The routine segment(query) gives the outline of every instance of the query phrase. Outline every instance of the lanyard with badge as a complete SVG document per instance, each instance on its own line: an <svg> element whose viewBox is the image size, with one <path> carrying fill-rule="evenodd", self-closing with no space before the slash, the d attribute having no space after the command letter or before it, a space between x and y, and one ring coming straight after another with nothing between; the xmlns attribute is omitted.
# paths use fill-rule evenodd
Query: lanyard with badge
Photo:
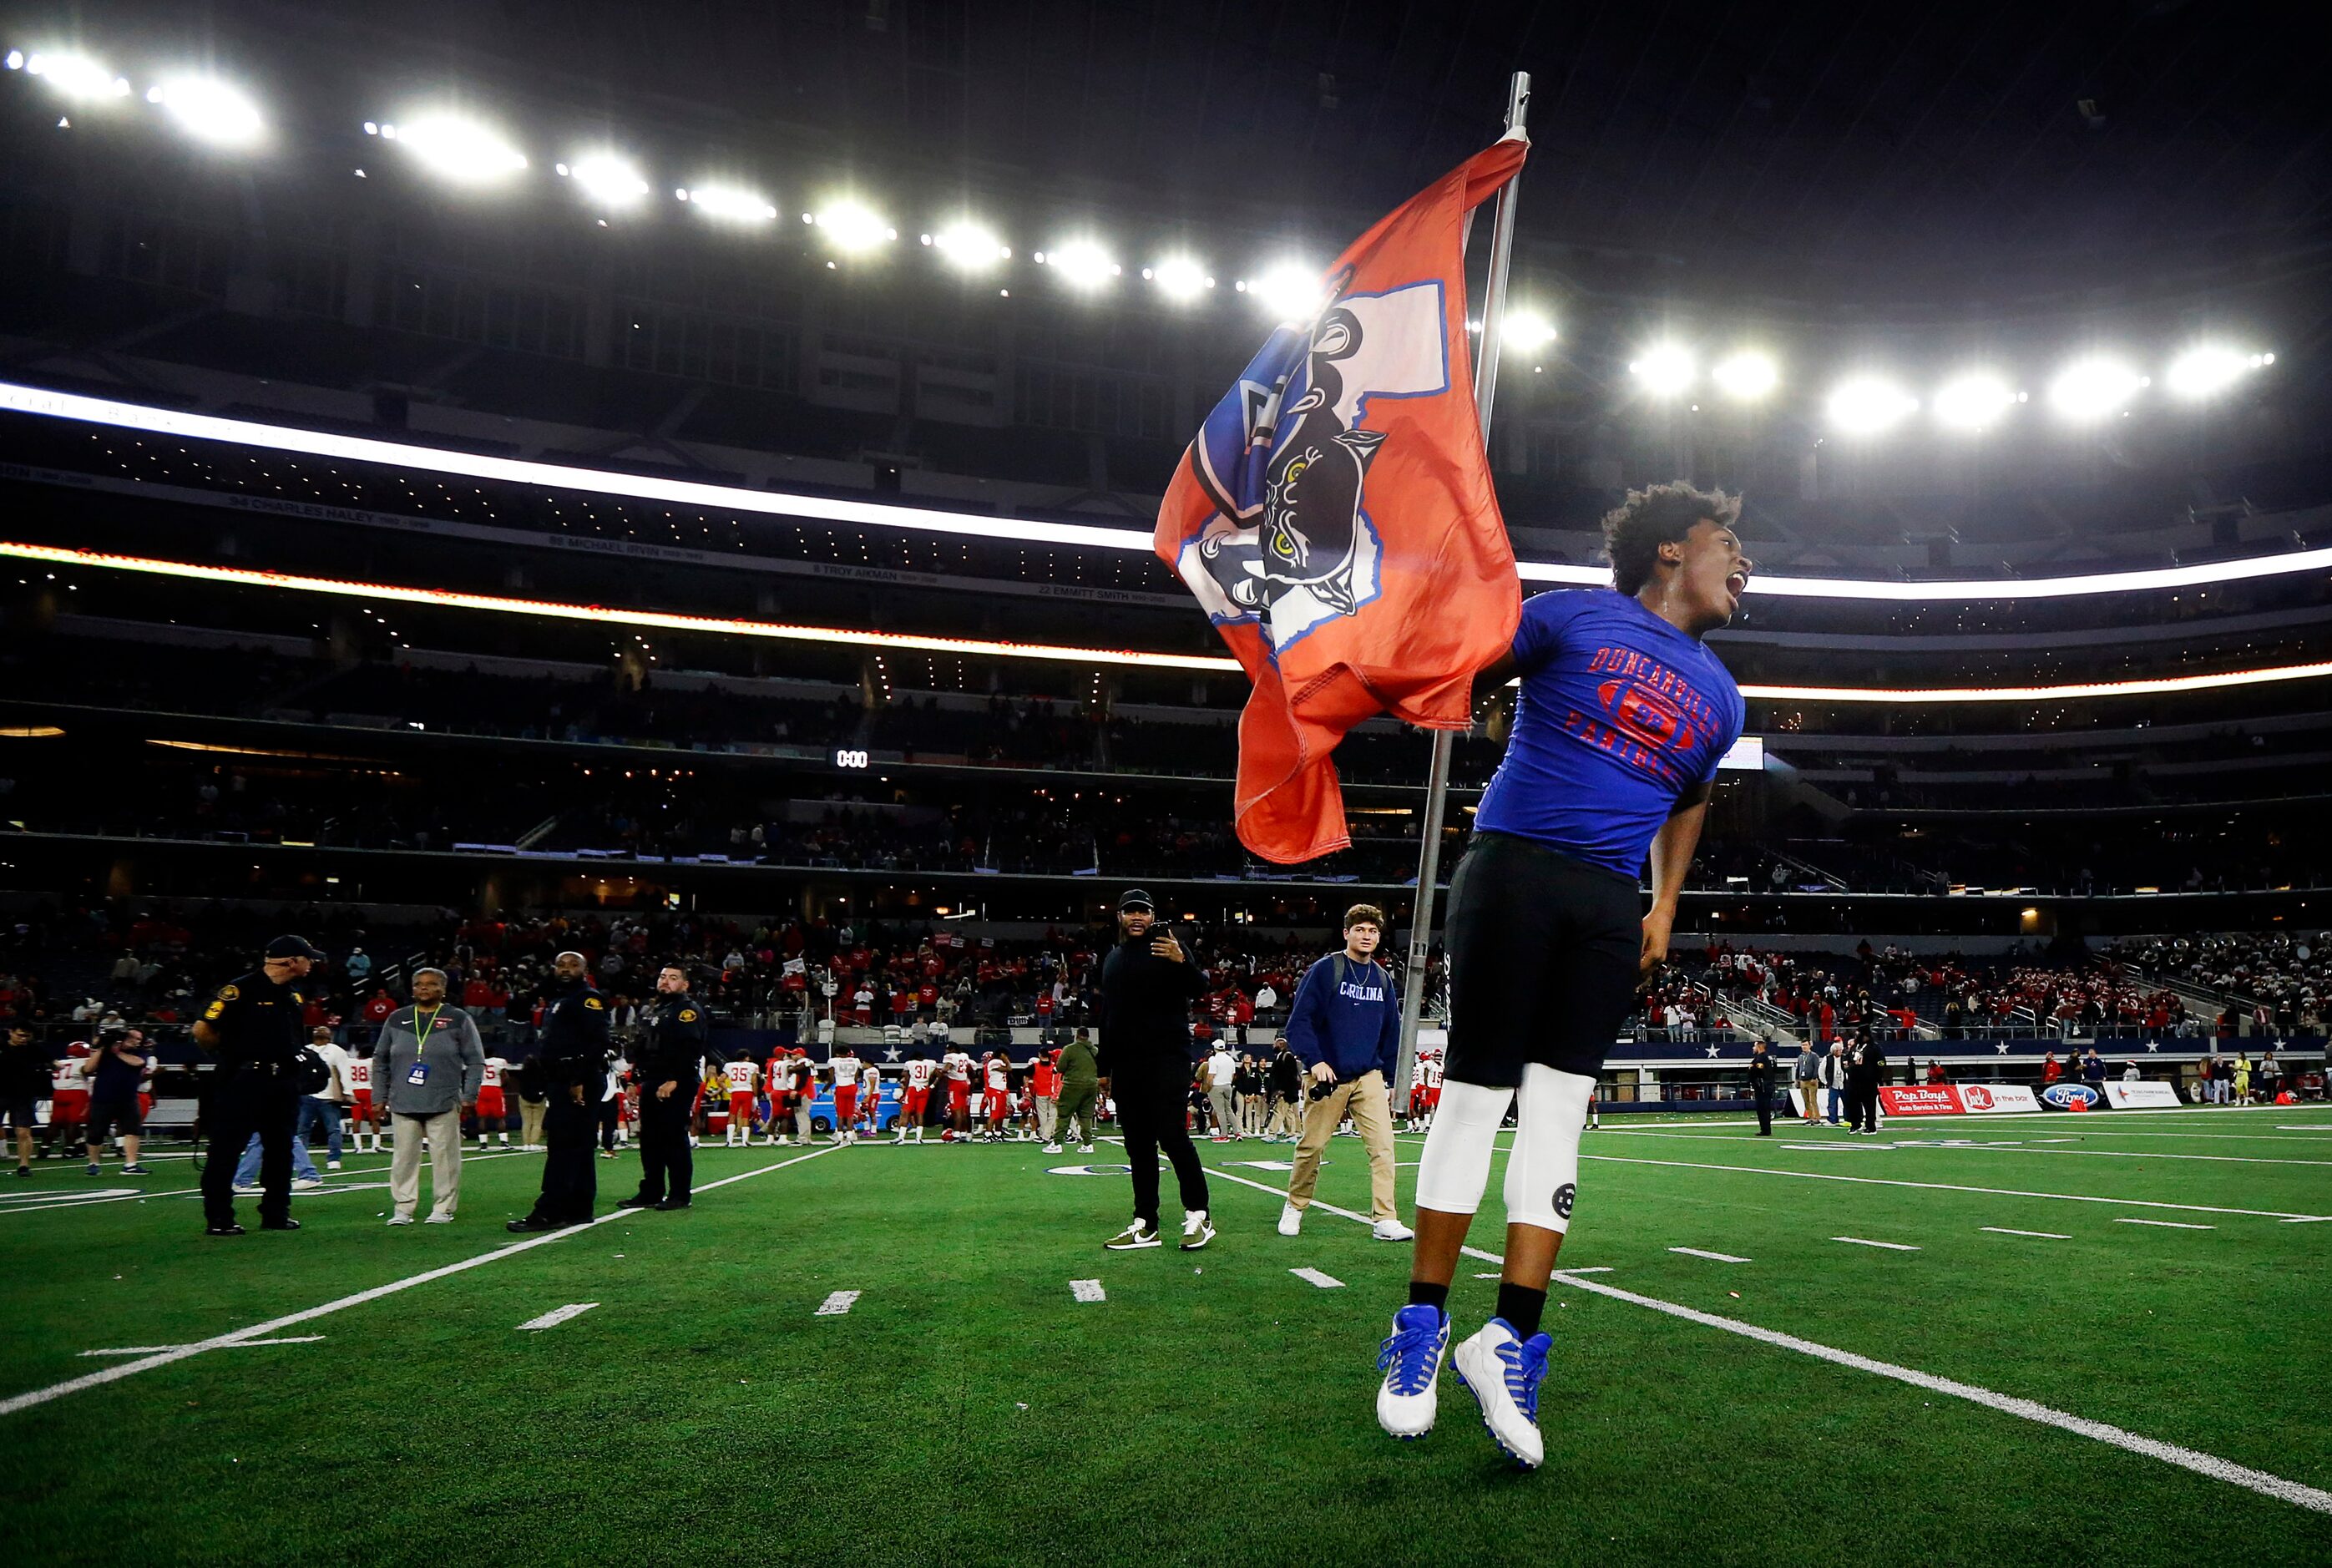
<svg viewBox="0 0 2332 1568"><path fill-rule="evenodd" d="M407 1076L407 1083L416 1086L425 1085L429 1069L423 1057L432 1030L444 1004L429 1009L429 1018L425 1024L422 1019L422 1009L416 1005L413 1010L416 1040L416 1058Z"/></svg>

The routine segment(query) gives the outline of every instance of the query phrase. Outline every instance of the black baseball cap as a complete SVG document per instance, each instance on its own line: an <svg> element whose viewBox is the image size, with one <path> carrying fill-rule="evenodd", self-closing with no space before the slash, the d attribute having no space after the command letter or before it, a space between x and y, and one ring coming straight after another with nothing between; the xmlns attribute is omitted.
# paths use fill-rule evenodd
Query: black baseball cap
<svg viewBox="0 0 2332 1568"><path fill-rule="evenodd" d="M316 961L326 961L327 955L304 938L294 934L281 935L271 941L264 951L264 958L271 960L304 958Z"/></svg>
<svg viewBox="0 0 2332 1568"><path fill-rule="evenodd" d="M1118 899L1117 909L1121 913L1135 909L1156 911L1152 896L1142 890L1136 888L1124 891Z"/></svg>

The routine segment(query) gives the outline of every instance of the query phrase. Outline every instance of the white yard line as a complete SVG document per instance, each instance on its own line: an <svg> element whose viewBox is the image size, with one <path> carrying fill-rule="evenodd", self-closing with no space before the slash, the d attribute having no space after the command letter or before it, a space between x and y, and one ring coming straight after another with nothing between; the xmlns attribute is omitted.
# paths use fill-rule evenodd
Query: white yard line
<svg viewBox="0 0 2332 1568"><path fill-rule="evenodd" d="M1668 1248L1669 1252L1730 1264L1746 1263L1753 1260L1746 1257L1687 1247L1679 1246Z"/></svg>
<svg viewBox="0 0 2332 1568"><path fill-rule="evenodd" d="M1833 1172L1805 1172L1752 1165L1686 1162L1582 1153L1584 1160L1906 1188L2170 1209L2273 1219L2285 1221L2326 1219L2331 1217L2194 1204L2004 1189L1853 1175Z"/></svg>
<svg viewBox="0 0 2332 1568"><path fill-rule="evenodd" d="M1575 1288L1864 1372L1883 1377L2113 1446L2323 1515L2332 1515L2332 1493L2198 1451L2058 1410L2030 1401L1868 1357L1582 1277L1578 1271L1558 1270L1553 1277ZM1369 1217L1315 1200L1311 1207L1366 1225ZM1277 1190L1224 1171L1224 1179L1276 1195ZM1467 1247L1466 1255L1503 1265L1501 1256Z"/></svg>
<svg viewBox="0 0 2332 1568"><path fill-rule="evenodd" d="M1290 1273L1321 1289L1344 1288L1344 1282L1326 1274L1319 1269L1306 1267L1291 1268Z"/></svg>
<svg viewBox="0 0 2332 1568"><path fill-rule="evenodd" d="M167 1345L94 1349L79 1353L83 1357L144 1356L175 1350L184 1347ZM290 1336L244 1341L227 1348L234 1348L319 1343L327 1336L320 1335Z"/></svg>
<svg viewBox="0 0 2332 1568"><path fill-rule="evenodd" d="M568 1305L550 1311L516 1326L517 1330L522 1332L538 1332L560 1324L595 1308L599 1304L595 1301Z"/></svg>
<svg viewBox="0 0 2332 1568"><path fill-rule="evenodd" d="M1100 1279L1076 1279L1069 1282L1074 1300L1082 1303L1099 1303L1106 1300L1105 1292Z"/></svg>
<svg viewBox="0 0 2332 1568"><path fill-rule="evenodd" d="M2073 1238L2069 1235L2059 1233L2049 1233L1992 1226L1980 1227L1983 1231L2038 1238L2064 1239Z"/></svg>
<svg viewBox="0 0 2332 1568"><path fill-rule="evenodd" d="M1836 1236L1830 1238L1834 1241L1877 1248L1904 1251L1918 1251L1920 1248L1913 1245L1846 1236Z"/></svg>
<svg viewBox="0 0 2332 1568"><path fill-rule="evenodd" d="M830 1293L815 1311L814 1315L824 1316L846 1315L861 1295L862 1291L855 1290L836 1290Z"/></svg>
<svg viewBox="0 0 2332 1568"><path fill-rule="evenodd" d="M0 1205L0 1215L114 1202L200 1196L199 1186L162 1190L136 1190L107 1189L83 1192L28 1193L21 1195L20 1202ZM293 1200L311 1200L346 1192L387 1190L388 1181L354 1182L344 1180L352 1175L378 1174L388 1169L384 1165L362 1171L337 1172L321 1188L292 1191ZM464 1155L464 1165L520 1156L523 1152L514 1150L505 1152ZM253 1200L254 1195L247 1192L235 1194L238 1201Z"/></svg>
<svg viewBox="0 0 2332 1568"><path fill-rule="evenodd" d="M2205 1230L2216 1229L2215 1226L2210 1225L2124 1217L2117 1217L2114 1222L2155 1227Z"/></svg>
<svg viewBox="0 0 2332 1568"><path fill-rule="evenodd" d="M637 1211L617 1209L583 1224L546 1232L465 1259L253 1325L0 1401L0 1418L210 1351L239 1345L279 1331L564 1240L613 1220L635 1218ZM699 1194L822 1156L837 1146L831 1145L695 1187Z"/></svg>

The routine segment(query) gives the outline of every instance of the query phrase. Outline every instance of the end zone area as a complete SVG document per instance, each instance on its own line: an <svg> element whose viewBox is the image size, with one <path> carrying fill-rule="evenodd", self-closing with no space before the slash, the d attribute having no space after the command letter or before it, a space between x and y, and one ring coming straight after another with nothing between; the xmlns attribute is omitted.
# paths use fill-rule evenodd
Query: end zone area
<svg viewBox="0 0 2332 1568"><path fill-rule="evenodd" d="M1033 1145L845 1148L778 1169L797 1150L700 1150L697 1207L683 1214L626 1214L533 1245L502 1234L539 1179L532 1158L471 1160L459 1224L386 1229L377 1159L352 1160L335 1190L295 1200L301 1232L209 1241L191 1196L87 1200L132 1183L53 1169L0 1196L0 1401L147 1361L144 1370L12 1410L0 1519L25 1560L441 1561L451 1554L665 1560L743 1551L773 1562L1253 1562L1325 1548L1387 1562L1672 1561L1679 1541L1713 1561L1799 1563L1900 1559L2321 1562L2332 1525L2307 1498L2332 1487L2332 1435L2320 1419L2332 1226L2288 1219L2331 1213L2332 1112L2214 1114L1892 1124L1878 1139L1833 1140L1705 1122L1630 1123L1590 1134L1568 1267L1637 1296L2045 1406L2288 1482L2298 1501L1560 1280L1548 1312L1556 1350L1541 1405L1549 1460L1534 1477L1504 1468L1455 1379L1444 1378L1438 1429L1404 1447L1375 1429L1373 1352L1407 1275L1408 1254L1328 1209L1366 1209L1367 1168L1357 1141L1336 1139L1301 1237L1275 1235L1285 1145L1205 1143L1220 1239L1201 1253L1103 1251L1127 1209L1117 1150L1047 1157ZM1488 1312L1493 1285L1464 1270L1452 1299L1462 1333ZM192 1345L242 1333L265 1342L117 1361L83 1353ZM602 1207L631 1187L631 1160L601 1163ZM1496 1178L1475 1245L1500 1249ZM146 1183L157 1195L192 1186L183 1165Z"/></svg>

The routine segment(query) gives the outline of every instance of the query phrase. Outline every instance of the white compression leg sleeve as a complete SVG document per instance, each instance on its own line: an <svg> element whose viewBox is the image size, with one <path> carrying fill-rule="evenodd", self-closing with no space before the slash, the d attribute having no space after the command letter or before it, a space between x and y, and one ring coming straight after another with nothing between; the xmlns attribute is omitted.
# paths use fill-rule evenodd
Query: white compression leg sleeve
<svg viewBox="0 0 2332 1568"><path fill-rule="evenodd" d="M1533 1064L1525 1066L1518 1096L1516 1137L1506 1171L1505 1193L1508 1221L1565 1233L1575 1197L1581 1139L1594 1079Z"/></svg>
<svg viewBox="0 0 2332 1568"><path fill-rule="evenodd" d="M1415 1202L1419 1208L1470 1216L1477 1212L1486 1190L1491 1155L1514 1091L1464 1083L1447 1079L1420 1160Z"/></svg>

